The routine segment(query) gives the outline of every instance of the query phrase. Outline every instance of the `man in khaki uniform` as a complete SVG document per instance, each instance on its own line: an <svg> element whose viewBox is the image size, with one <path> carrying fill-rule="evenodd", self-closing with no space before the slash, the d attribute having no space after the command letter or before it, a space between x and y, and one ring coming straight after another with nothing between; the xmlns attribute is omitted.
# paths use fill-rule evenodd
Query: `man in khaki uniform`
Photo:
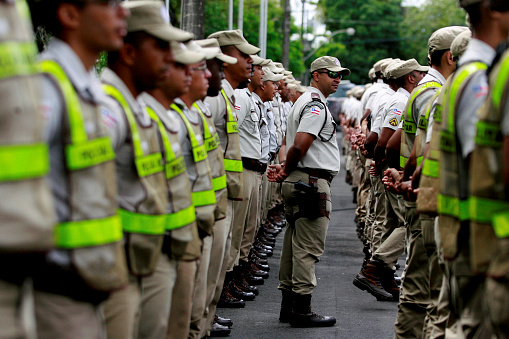
<svg viewBox="0 0 509 339"><path fill-rule="evenodd" d="M324 250L325 239L331 211L330 184L335 175L339 172L340 166L339 151L336 138L336 126L326 104L326 98L337 90L343 74L349 75L350 71L342 66L337 58L327 56L316 59L312 64L310 70L312 77L311 85L308 90L293 106L288 117L286 141L288 148L287 154L279 154L282 165L276 173L271 173L272 179L283 183L282 191L285 202L288 226L285 233L279 273L280 282L279 287L283 294L280 317L281 322L289 321L293 327L334 326L336 318L320 316L311 311L311 294L316 284L314 267Z"/></svg>

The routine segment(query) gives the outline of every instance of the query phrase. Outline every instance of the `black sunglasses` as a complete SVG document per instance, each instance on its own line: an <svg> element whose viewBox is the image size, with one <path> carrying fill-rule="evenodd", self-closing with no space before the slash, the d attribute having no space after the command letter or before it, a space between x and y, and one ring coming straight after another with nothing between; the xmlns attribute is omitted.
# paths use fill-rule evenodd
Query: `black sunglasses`
<svg viewBox="0 0 509 339"><path fill-rule="evenodd" d="M339 72L328 71L324 71L318 72L317 70L317 73L323 73L328 74L329 77L333 79L335 79L339 78L341 80L343 77L341 73Z"/></svg>

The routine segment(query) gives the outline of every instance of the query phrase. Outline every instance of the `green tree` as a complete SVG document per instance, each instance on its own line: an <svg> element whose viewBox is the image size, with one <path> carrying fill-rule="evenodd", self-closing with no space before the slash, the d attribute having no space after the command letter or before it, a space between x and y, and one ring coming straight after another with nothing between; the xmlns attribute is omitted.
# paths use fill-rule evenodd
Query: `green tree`
<svg viewBox="0 0 509 339"><path fill-rule="evenodd" d="M331 37L330 44L320 48L314 56L307 61L309 65L314 59L327 53L338 58L344 66L349 68L353 72L348 78L355 83L367 83L367 74L374 63L380 59L388 57L400 57L402 46L400 42L401 33L400 24L403 20L403 8L400 0L365 0L361 2L348 0L319 0L318 5L319 15L325 24L328 31L333 32L351 27L355 28L356 32L352 37L345 34L338 34ZM338 49L339 44L345 47Z"/></svg>
<svg viewBox="0 0 509 339"><path fill-rule="evenodd" d="M268 6L267 41L267 46L266 57L276 61L281 61L282 55L282 50L283 32L282 28L283 20L283 8L279 0L269 0ZM214 32L228 29L228 0L205 0L205 37ZM260 0L244 0L244 25L243 30L245 38L252 44L257 46L259 41L260 5ZM300 41L291 41L290 46L290 69L296 77L302 73L305 69L302 59L302 45ZM172 24L179 28L180 8L180 0L170 0L170 15L172 19ZM234 1L234 29L236 28L238 15L238 2ZM292 22L291 29L292 34L299 32L298 28Z"/></svg>
<svg viewBox="0 0 509 339"><path fill-rule="evenodd" d="M403 51L403 55L406 59L415 58L423 65L427 65L427 46L428 40L432 33L440 28L453 25L465 26L465 12L459 8L456 0L427 0L421 7L411 7L407 8L404 19L402 23L402 37L405 39Z"/></svg>

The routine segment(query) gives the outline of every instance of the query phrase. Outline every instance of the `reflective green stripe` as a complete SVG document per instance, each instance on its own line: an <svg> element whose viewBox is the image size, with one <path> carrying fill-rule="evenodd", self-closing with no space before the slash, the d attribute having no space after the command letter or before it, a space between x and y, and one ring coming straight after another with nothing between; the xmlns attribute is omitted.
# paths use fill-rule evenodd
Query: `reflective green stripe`
<svg viewBox="0 0 509 339"><path fill-rule="evenodd" d="M71 143L65 147L66 159L66 165L69 170L78 170L94 166L115 159L115 155L109 137L102 137L89 140L86 132L81 109L81 105L77 94L72 84L59 64L50 60L45 60L40 63L42 70L54 76L58 82L64 95L69 122Z"/></svg>
<svg viewBox="0 0 509 339"><path fill-rule="evenodd" d="M495 233L499 238L504 238L509 237L509 212L506 212L494 215L492 220Z"/></svg>
<svg viewBox="0 0 509 339"><path fill-rule="evenodd" d="M456 151L456 139L454 134L447 130L444 130L440 132L440 148L441 150L446 152L455 153Z"/></svg>
<svg viewBox="0 0 509 339"><path fill-rule="evenodd" d="M158 235L164 233L167 222L167 214L157 215L151 215L132 212L123 209L119 209L119 214L121 218L124 231L132 233L137 233L153 235Z"/></svg>
<svg viewBox="0 0 509 339"><path fill-rule="evenodd" d="M81 247L98 246L119 241L123 238L122 227L120 216L115 215L113 216L101 219L77 221L66 222L58 224L55 228L54 233L54 239L56 247L63 248L77 248Z"/></svg>
<svg viewBox="0 0 509 339"><path fill-rule="evenodd" d="M0 79L2 79L14 76L29 75L37 73L39 70L36 59L37 57L37 49L34 42L16 42L10 41L0 43Z"/></svg>
<svg viewBox="0 0 509 339"><path fill-rule="evenodd" d="M141 144L140 136L138 130L137 123L130 107L120 91L111 85L103 84L102 87L103 91L108 95L112 96L116 100L117 100L123 109L126 117L129 123L134 151L136 169L139 176L143 177L164 171L164 166L162 156L160 152L145 155Z"/></svg>
<svg viewBox="0 0 509 339"><path fill-rule="evenodd" d="M212 179L213 190L216 191L218 191L227 187L227 180L226 175L222 175L222 176L215 178Z"/></svg>
<svg viewBox="0 0 509 339"><path fill-rule="evenodd" d="M509 57L506 57L502 62L498 73L493 85L491 98L495 108L498 111L500 108L500 102L503 96L504 90L507 85L507 80L509 77Z"/></svg>
<svg viewBox="0 0 509 339"><path fill-rule="evenodd" d="M442 214L451 216L457 218L462 221L469 219L469 200L461 200L458 198L446 195L440 194L437 197L437 208L439 213Z"/></svg>
<svg viewBox="0 0 509 339"><path fill-rule="evenodd" d="M221 89L221 93L223 96L225 100L227 109L227 121L226 125L228 134L234 133L238 133L238 127L237 120L238 119L234 118L231 106L224 90L225 89Z"/></svg>
<svg viewBox="0 0 509 339"><path fill-rule="evenodd" d="M224 159L225 170L227 171L234 172L242 172L243 170L243 168L242 161L240 160Z"/></svg>
<svg viewBox="0 0 509 339"><path fill-rule="evenodd" d="M168 215L167 216L166 230L171 230L179 228L190 224L196 220L196 214L195 207L192 205L179 211Z"/></svg>
<svg viewBox="0 0 509 339"><path fill-rule="evenodd" d="M41 143L35 143L37 144L15 145L6 145L0 146L0 181L11 181L35 178L43 176L48 173L50 166L48 145Z"/></svg>
<svg viewBox="0 0 509 339"><path fill-rule="evenodd" d="M208 190L204 191L192 192L192 197L193 205L197 207L203 206L212 205L216 203L216 199L214 190Z"/></svg>
<svg viewBox="0 0 509 339"><path fill-rule="evenodd" d="M166 179L170 179L179 175L186 171L186 167L185 162L183 156L179 156L179 157L171 161L166 163L165 166Z"/></svg>
<svg viewBox="0 0 509 339"><path fill-rule="evenodd" d="M190 139L192 148L194 161L197 163L206 159L207 159L207 153L204 144L200 145L197 139L194 131L191 124L185 115L180 108L176 105L172 103L171 108L174 110L180 115L188 130L188 134Z"/></svg>
<svg viewBox="0 0 509 339"><path fill-rule="evenodd" d="M112 148L111 141L108 137L104 137L98 138L85 143L67 146L65 150L67 159L67 167L71 170L77 170L94 166L107 161L115 159L115 154Z"/></svg>
<svg viewBox="0 0 509 339"><path fill-rule="evenodd" d="M455 75L450 87L448 98L448 108L447 125L449 131L454 135L455 133L455 108L456 102L459 97L459 92L465 82L465 80L478 71L487 70L487 65L483 63L479 62L473 62L461 68L461 69L457 75Z"/></svg>
<svg viewBox="0 0 509 339"><path fill-rule="evenodd" d="M433 117L434 121L440 124L442 121L442 112L443 108L442 105L437 105L435 109L434 115Z"/></svg>
<svg viewBox="0 0 509 339"><path fill-rule="evenodd" d="M204 115L201 109L196 102L192 104L198 111L199 112L203 122L204 128L204 144L207 151L208 152L209 152L215 149L219 146L220 142L217 132L213 135L211 134L210 129L210 128Z"/></svg>
<svg viewBox="0 0 509 339"><path fill-rule="evenodd" d="M427 117L423 116L421 116L418 123L418 128L425 130L427 130L428 124L429 122ZM428 111L429 113L429 110Z"/></svg>
<svg viewBox="0 0 509 339"><path fill-rule="evenodd" d="M420 166L422 162L423 158L423 156L421 156L417 158L417 166Z"/></svg>
<svg viewBox="0 0 509 339"><path fill-rule="evenodd" d="M404 114L403 131L409 134L415 134L417 129L417 125L413 120L412 114L413 104L416 98L422 93L428 89L433 88L442 88L441 84L432 81L424 84L414 91L408 103L407 109Z"/></svg>
<svg viewBox="0 0 509 339"><path fill-rule="evenodd" d="M415 134L417 129L417 128L416 124L412 121L407 121L405 120L402 127L403 131L409 134Z"/></svg>
<svg viewBox="0 0 509 339"><path fill-rule="evenodd" d="M155 112L151 107L146 106L147 112L152 119L157 123L163 143L165 155L165 169L166 179L170 179L182 173L186 170L185 162L183 156L180 156L177 158L174 152L165 127Z"/></svg>
<svg viewBox="0 0 509 339"><path fill-rule="evenodd" d="M488 147L496 148L500 148L502 145L503 138L501 129L500 124L483 121L478 121L475 141L477 145Z"/></svg>
<svg viewBox="0 0 509 339"><path fill-rule="evenodd" d="M438 161L427 158L424 162L422 173L423 175L434 178L438 178L439 176L439 165Z"/></svg>
<svg viewBox="0 0 509 339"><path fill-rule="evenodd" d="M492 219L495 214L507 211L509 208L509 203L504 201L490 199L471 196L469 200L470 204L469 203L470 210L471 220L481 223L491 223Z"/></svg>
<svg viewBox="0 0 509 339"><path fill-rule="evenodd" d="M406 163L408 159L408 157L400 156L400 167L403 168L404 168Z"/></svg>

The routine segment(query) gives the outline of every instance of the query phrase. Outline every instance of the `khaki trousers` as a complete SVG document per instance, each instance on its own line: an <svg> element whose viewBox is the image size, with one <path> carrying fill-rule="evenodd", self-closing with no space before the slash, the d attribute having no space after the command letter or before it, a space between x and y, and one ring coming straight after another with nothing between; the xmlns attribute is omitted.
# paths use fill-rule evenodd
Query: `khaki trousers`
<svg viewBox="0 0 509 339"><path fill-rule="evenodd" d="M267 219L268 212L268 208L270 205L270 196L269 198L270 193L269 191L270 183L265 175L262 179L262 190L261 211L261 220L263 221Z"/></svg>
<svg viewBox="0 0 509 339"><path fill-rule="evenodd" d="M324 251L326 235L329 223L329 218L325 217L319 217L315 219L301 218L295 220L294 224L286 228L280 262L279 281L279 289L283 289L303 295L311 293L316 285L315 265L319 260ZM300 181L309 184L309 175L296 169L287 178L283 183L282 190L285 207L287 216L287 220L292 220L299 211L298 203L301 198L300 192L294 188L294 183ZM330 185L325 179L318 179L318 192L322 192L330 195ZM327 201L327 211L331 211L332 207L331 202Z"/></svg>
<svg viewBox="0 0 509 339"><path fill-rule="evenodd" d="M162 254L152 275L142 278L141 313L138 328L138 339L158 339L166 336L172 297L173 288L177 277L177 273L178 261L169 258L166 254Z"/></svg>
<svg viewBox="0 0 509 339"><path fill-rule="evenodd" d="M203 239L202 254L198 264L192 300L191 316L189 338L201 338L202 324L202 320L207 306L207 291L208 275L210 264L213 239L211 235Z"/></svg>
<svg viewBox="0 0 509 339"><path fill-rule="evenodd" d="M488 274L492 275L486 279L486 296L488 315L490 321L494 332L497 336L501 338L509 336L509 282L508 278L509 274L509 238L497 239L497 250L495 255L491 262Z"/></svg>
<svg viewBox="0 0 509 339"><path fill-rule="evenodd" d="M23 338L35 338L35 321L33 292L30 280L21 285L8 282L0 279L0 338L12 339Z"/></svg>
<svg viewBox="0 0 509 339"><path fill-rule="evenodd" d="M368 212L368 200L371 184L369 176L368 170L363 163L360 170L361 172L361 177L360 184L358 192L357 200L358 202L358 206L356 210L356 215L361 222L364 222Z"/></svg>
<svg viewBox="0 0 509 339"><path fill-rule="evenodd" d="M423 334L426 314L426 310L429 304L429 270L428 259L424 245L421 226L420 218L416 208L416 202L405 202L405 218L407 225L407 233L408 253L405 268L403 273L400 294L400 302L398 306L398 312L395 327L395 338L421 338Z"/></svg>
<svg viewBox="0 0 509 339"><path fill-rule="evenodd" d="M136 333L138 333L138 322L140 314L141 294L141 287L140 283L141 279L132 275L129 275L129 284L122 289L113 292L103 305L104 318L106 326L107 338L124 338L128 339L132 338L136 338Z"/></svg>
<svg viewBox="0 0 509 339"><path fill-rule="evenodd" d="M51 293L39 291L35 290L34 295L35 310L37 329L37 337L40 339L51 339L84 338L99 339L105 336L100 307L83 301L77 301L68 297Z"/></svg>
<svg viewBox="0 0 509 339"><path fill-rule="evenodd" d="M242 201L233 201L233 218L232 241L229 256L227 271L233 271L234 266L238 265L239 252L246 228L249 229L250 234L256 227L256 214L250 214L252 203L256 204L257 194L258 196L257 181L257 172L244 168L243 171L243 190Z"/></svg>
<svg viewBox="0 0 509 339"><path fill-rule="evenodd" d="M178 264L177 275L177 279L173 290L167 336L168 339L182 339L188 338L190 327L192 303L192 300L198 265L198 260L190 261L186 261L180 260Z"/></svg>
<svg viewBox="0 0 509 339"><path fill-rule="evenodd" d="M385 218L385 207L386 195L384 187L382 182L380 176L371 176L371 182L372 184L375 202L374 210L375 216L371 229L370 241L371 247L371 253L375 253L378 248L381 244L381 239L383 231L383 225Z"/></svg>
<svg viewBox="0 0 509 339"><path fill-rule="evenodd" d="M262 174L258 172L255 172L255 184L250 201L248 209L246 218L246 222L243 235L240 246L239 255L239 259L242 260L247 261L249 253L252 247L258 228L259 228L260 218L259 202L260 198L262 183Z"/></svg>

